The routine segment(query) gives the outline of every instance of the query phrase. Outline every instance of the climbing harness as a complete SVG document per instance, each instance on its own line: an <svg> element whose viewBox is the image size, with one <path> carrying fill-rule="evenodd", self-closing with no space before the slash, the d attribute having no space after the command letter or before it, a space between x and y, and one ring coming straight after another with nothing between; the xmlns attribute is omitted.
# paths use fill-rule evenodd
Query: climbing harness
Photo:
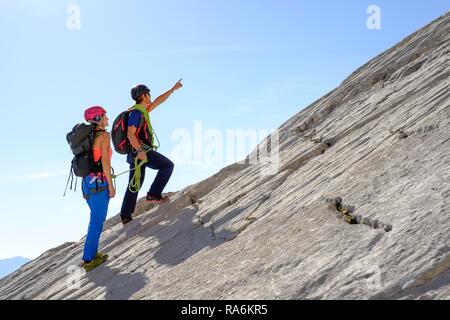
<svg viewBox="0 0 450 320"><path fill-rule="evenodd" d="M114 186L116 184L115 179L120 176L127 173L134 171L134 173L131 179L128 187L130 192L135 193L139 192L139 191L141 187L141 175L142 177L141 170L142 166L146 164L149 160L140 160L136 157L135 156L134 163L134 168L121 173L116 175L115 175L113 171L112 177L114 182ZM151 147L144 144L143 147L145 153L147 154L152 149Z"/></svg>

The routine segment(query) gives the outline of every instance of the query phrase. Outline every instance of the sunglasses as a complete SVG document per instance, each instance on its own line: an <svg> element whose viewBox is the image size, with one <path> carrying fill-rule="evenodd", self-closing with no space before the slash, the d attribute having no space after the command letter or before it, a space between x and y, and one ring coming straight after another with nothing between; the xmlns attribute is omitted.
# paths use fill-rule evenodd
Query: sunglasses
<svg viewBox="0 0 450 320"><path fill-rule="evenodd" d="M100 116L96 116L94 119L94 121L98 122L102 120L102 119L106 114L107 113L104 114Z"/></svg>

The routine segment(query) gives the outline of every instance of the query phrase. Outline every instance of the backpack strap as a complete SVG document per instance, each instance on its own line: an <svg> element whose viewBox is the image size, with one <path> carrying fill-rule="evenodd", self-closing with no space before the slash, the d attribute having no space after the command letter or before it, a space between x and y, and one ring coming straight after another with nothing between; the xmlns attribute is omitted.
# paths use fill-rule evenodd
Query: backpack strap
<svg viewBox="0 0 450 320"><path fill-rule="evenodd" d="M67 188L69 184L70 179L72 179L71 186L71 191L72 189L72 185L74 173L73 175L73 162L72 162L68 178L66 185L64 195L63 193L63 197L65 197L67 190Z"/></svg>
<svg viewBox="0 0 450 320"><path fill-rule="evenodd" d="M139 127L143 128L145 124L145 117L141 114L140 122L139 123Z"/></svg>

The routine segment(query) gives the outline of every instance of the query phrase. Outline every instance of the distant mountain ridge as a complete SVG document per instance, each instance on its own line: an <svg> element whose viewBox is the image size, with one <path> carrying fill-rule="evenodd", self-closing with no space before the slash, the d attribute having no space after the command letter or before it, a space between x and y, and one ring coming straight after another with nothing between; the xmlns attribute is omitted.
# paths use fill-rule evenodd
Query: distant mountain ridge
<svg viewBox="0 0 450 320"><path fill-rule="evenodd" d="M4 277L20 268L22 266L32 260L22 257L12 257L14 258L5 259L1 259L0 262L0 278Z"/></svg>

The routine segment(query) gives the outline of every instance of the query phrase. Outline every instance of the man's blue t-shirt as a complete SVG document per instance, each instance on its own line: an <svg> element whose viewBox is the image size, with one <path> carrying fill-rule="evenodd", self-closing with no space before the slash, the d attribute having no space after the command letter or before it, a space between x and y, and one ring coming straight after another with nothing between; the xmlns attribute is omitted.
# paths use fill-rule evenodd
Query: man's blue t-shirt
<svg viewBox="0 0 450 320"><path fill-rule="evenodd" d="M129 113L128 125L129 127L132 126L138 129L142 114L141 112L137 110L134 110Z"/></svg>

